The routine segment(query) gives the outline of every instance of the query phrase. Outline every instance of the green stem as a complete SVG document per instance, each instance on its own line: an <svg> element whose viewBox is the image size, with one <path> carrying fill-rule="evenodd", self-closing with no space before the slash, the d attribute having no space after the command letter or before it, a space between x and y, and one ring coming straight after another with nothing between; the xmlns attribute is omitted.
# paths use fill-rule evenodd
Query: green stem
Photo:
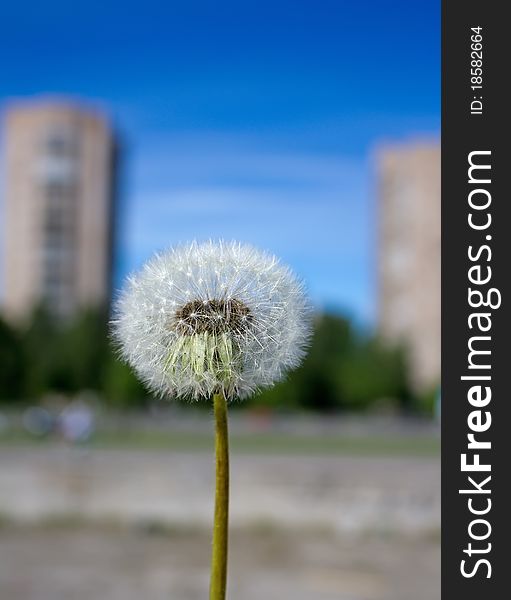
<svg viewBox="0 0 511 600"><path fill-rule="evenodd" d="M227 411L227 404L223 393L214 394L215 436L216 471L216 483L215 506L212 551L210 588L210 600L225 600L226 588L228 537L228 515L229 493L229 457Z"/></svg>

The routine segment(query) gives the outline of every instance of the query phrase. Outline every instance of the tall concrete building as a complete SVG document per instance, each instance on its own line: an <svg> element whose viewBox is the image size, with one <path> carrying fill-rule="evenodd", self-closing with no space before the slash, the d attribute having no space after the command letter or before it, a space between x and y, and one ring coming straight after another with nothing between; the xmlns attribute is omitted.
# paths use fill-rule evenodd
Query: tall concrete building
<svg viewBox="0 0 511 600"><path fill-rule="evenodd" d="M378 230L379 328L382 336L392 344L401 345L406 349L411 371L411 382L417 391L428 391L440 383L440 236L441 216L440 147L438 143L418 142L380 148L378 155Z"/></svg>
<svg viewBox="0 0 511 600"><path fill-rule="evenodd" d="M80 308L108 305L111 290L114 204L116 188L116 147L112 129L101 114L72 103L40 100L13 104L5 114L4 157L4 233L3 254L4 268L3 313L11 321L22 321L42 302L59 319L71 316Z"/></svg>

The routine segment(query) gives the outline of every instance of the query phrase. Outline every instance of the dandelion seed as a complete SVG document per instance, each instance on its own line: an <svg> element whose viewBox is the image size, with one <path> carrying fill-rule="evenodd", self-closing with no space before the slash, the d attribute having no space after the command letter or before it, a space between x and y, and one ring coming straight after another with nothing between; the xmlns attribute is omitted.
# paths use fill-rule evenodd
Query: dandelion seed
<svg viewBox="0 0 511 600"><path fill-rule="evenodd" d="M227 399L244 398L261 388L273 385L301 361L310 335L310 309L301 284L288 269L272 256L238 243L210 242L199 244L194 242L155 256L139 272L128 279L127 286L116 305L113 329L123 355L146 384L158 394L193 399L210 398L214 392L222 391Z"/></svg>

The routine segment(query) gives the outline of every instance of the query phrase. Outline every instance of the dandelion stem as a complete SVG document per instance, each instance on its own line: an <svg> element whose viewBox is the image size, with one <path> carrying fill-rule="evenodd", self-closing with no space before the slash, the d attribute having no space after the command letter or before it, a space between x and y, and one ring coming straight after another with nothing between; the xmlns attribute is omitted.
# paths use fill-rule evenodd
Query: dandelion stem
<svg viewBox="0 0 511 600"><path fill-rule="evenodd" d="M225 600L226 588L228 542L228 515L229 493L229 458L228 437L227 404L223 393L214 394L215 436L216 471L216 487L214 521L211 567L210 594L210 600Z"/></svg>

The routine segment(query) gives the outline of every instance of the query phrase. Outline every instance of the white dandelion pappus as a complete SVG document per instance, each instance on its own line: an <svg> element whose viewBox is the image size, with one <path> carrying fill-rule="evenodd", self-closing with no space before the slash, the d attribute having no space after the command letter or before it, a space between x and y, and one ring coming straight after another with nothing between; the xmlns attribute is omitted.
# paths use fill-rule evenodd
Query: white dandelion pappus
<svg viewBox="0 0 511 600"><path fill-rule="evenodd" d="M243 398L282 379L287 371L297 366L304 356L311 334L311 311L301 283L277 258L244 244L209 241L205 243L193 242L156 255L136 274L131 276L115 307L113 334L119 345L122 355L144 382L155 392L164 395L200 399L221 391L227 399Z"/></svg>

